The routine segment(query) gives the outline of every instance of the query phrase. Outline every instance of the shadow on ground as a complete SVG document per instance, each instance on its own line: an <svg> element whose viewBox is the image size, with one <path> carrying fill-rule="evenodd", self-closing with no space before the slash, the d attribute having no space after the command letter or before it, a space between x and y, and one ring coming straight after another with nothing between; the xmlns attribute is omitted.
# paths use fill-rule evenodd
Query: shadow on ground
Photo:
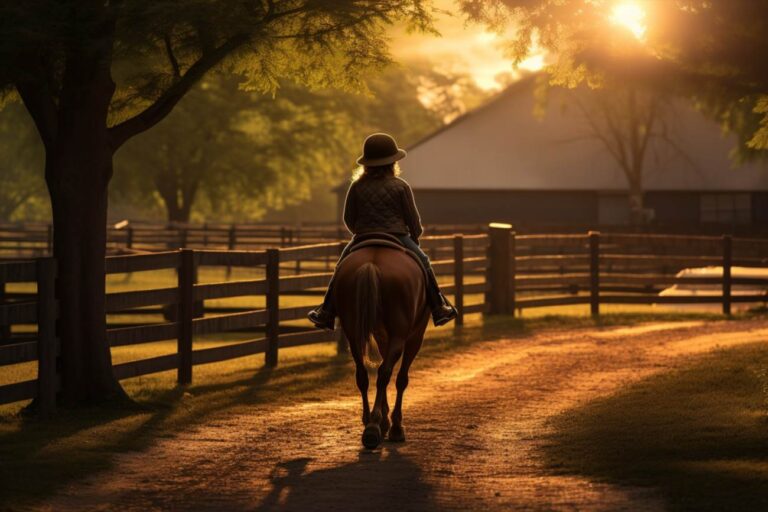
<svg viewBox="0 0 768 512"><path fill-rule="evenodd" d="M342 356L296 363L272 369L261 368L257 371L242 369L223 375L213 384L195 384L191 387L149 390L141 396L139 403L129 407L85 408L61 411L54 419L46 421L0 416L0 510L18 508L46 497L70 482L109 468L116 453L146 449L155 439L174 435L180 431L208 421L214 415L263 404L273 404L305 400L320 400L333 394L354 392L354 371L348 356ZM597 322L589 317L548 316L522 320L502 316L471 322L461 329L443 328L431 331L420 355L420 364L436 364L456 351L479 341L526 336L539 329L566 329L628 325L639 322L698 318L713 319L711 315L675 315L622 314L607 315ZM310 477L309 483L323 479L322 474ZM394 462L398 456L387 452Z"/></svg>
<svg viewBox="0 0 768 512"><path fill-rule="evenodd" d="M351 373L347 358L339 357L330 360L316 361L274 369L262 368L255 372L240 372L239 377L211 385L195 385L192 396L187 388L179 387L159 392L146 401L124 407L79 408L61 411L54 419L47 421L32 419L4 419L0 424L0 510L10 510L45 497L69 482L109 468L114 454L129 451L140 450L149 446L155 438L171 436L176 432L204 422L217 413L236 407L245 407L276 401L287 392L301 395L339 383Z"/></svg>
<svg viewBox="0 0 768 512"><path fill-rule="evenodd" d="M554 433L543 451L549 466L555 473L574 474L612 483L651 486L661 492L670 510L768 510L768 349L764 346L751 345L716 352L681 370L654 376L613 396L593 402L580 409L569 411L553 420Z"/></svg>
<svg viewBox="0 0 768 512"><path fill-rule="evenodd" d="M433 491L430 485L423 481L420 466L391 445L375 451L361 451L356 462L335 467L311 471L306 468L313 460L305 458L282 462L275 467L270 478L272 489L254 511L259 512L278 510L335 510L351 510L364 508L373 512L383 507L387 510L397 509L430 511L438 509L433 500ZM350 496L360 496L360 489L366 489L366 504L350 502Z"/></svg>

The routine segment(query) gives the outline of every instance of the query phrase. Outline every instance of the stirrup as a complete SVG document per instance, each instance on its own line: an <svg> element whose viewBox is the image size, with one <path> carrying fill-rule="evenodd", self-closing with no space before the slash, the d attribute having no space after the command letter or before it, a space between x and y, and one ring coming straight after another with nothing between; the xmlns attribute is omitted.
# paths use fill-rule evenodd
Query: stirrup
<svg viewBox="0 0 768 512"><path fill-rule="evenodd" d="M331 331L335 329L335 315L324 309L321 305L308 313L308 319L317 327L322 329L331 330Z"/></svg>
<svg viewBox="0 0 768 512"><path fill-rule="evenodd" d="M453 320L458 316L458 312L455 307L446 300L444 304L437 308L432 311L433 324L437 327L444 325L449 322Z"/></svg>

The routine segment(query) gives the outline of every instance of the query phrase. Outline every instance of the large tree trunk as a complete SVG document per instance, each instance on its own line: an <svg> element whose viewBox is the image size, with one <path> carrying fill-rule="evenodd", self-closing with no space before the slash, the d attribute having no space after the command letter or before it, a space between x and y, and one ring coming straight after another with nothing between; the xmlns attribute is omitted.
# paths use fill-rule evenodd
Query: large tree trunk
<svg viewBox="0 0 768 512"><path fill-rule="evenodd" d="M56 135L46 147L46 179L52 203L54 235L54 255L58 264L58 277L56 293L60 306L58 333L61 343L60 373L62 386L61 399L65 405L110 401L126 397L112 370L110 349L106 337L105 302L105 278L107 187L112 175L113 151L107 125L108 111L115 87L110 74L111 42L107 37L98 40L103 47L90 41L86 46L71 48L66 60L66 69L59 100Z"/></svg>
<svg viewBox="0 0 768 512"><path fill-rule="evenodd" d="M122 389L113 375L110 350L106 337L105 308L105 262L107 203L107 187L111 158L110 149L82 142L49 156L46 166L53 213L54 241L54 256L57 260L59 273L56 290L60 305L60 317L58 325L58 334L61 341L61 355L62 403L69 404L103 401L125 396Z"/></svg>

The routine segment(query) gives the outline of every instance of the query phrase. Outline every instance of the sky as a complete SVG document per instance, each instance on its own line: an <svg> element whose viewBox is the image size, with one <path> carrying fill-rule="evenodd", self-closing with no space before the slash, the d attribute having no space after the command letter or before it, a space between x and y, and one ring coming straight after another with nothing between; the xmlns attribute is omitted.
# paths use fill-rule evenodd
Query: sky
<svg viewBox="0 0 768 512"><path fill-rule="evenodd" d="M509 83L509 77L515 78L520 74L520 70L515 70L511 59L506 58L501 44L504 38L487 30L479 24L467 24L452 0L438 0L435 5L448 13L439 15L436 21L436 27L443 37L423 34L408 34L401 30L393 34L392 51L396 60L406 63L410 60L427 60L433 63L438 70L466 73L473 77L478 86L487 91L500 89L505 83ZM521 63L520 68L524 70L540 70L542 57L538 56ZM508 79L501 78L502 74L508 74Z"/></svg>
<svg viewBox="0 0 768 512"><path fill-rule="evenodd" d="M515 68L512 61L505 56L502 43L512 35L515 28L511 27L505 34L499 35L487 30L482 25L467 23L458 9L454 0L436 0L435 5L445 13L438 16L435 24L442 37L423 34L407 34L404 30L398 29L393 33L392 50L396 60L406 63L410 60L429 60L438 70L466 73L473 77L478 86L487 91L498 90L521 76L524 71L539 71L545 65L545 57L543 53L534 51L532 56ZM637 38L642 40L646 32L645 21L646 14L642 3L635 0L605 1L606 9L606 21L622 26L628 30Z"/></svg>

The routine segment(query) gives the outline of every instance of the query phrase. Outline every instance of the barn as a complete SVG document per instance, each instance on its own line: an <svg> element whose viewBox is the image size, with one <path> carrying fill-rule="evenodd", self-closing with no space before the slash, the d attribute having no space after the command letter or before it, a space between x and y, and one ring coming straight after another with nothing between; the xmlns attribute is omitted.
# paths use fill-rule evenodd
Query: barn
<svg viewBox="0 0 768 512"><path fill-rule="evenodd" d="M529 77L509 87L481 107L461 117L408 148L408 157L400 163L404 177L412 186L425 223L469 224L502 221L529 227L564 226L576 227L617 226L629 224L630 213L627 178L603 141L598 139L583 111L574 106L579 94L594 94L588 91L551 89L544 110L536 97L536 77ZM664 137L650 139L643 173L645 205L653 226L689 228L696 226L726 227L747 229L768 223L768 166L763 163L751 163L736 167L729 156L736 141L724 135L718 124L706 118L685 101L677 100L665 106ZM346 186L338 188L340 213Z"/></svg>

